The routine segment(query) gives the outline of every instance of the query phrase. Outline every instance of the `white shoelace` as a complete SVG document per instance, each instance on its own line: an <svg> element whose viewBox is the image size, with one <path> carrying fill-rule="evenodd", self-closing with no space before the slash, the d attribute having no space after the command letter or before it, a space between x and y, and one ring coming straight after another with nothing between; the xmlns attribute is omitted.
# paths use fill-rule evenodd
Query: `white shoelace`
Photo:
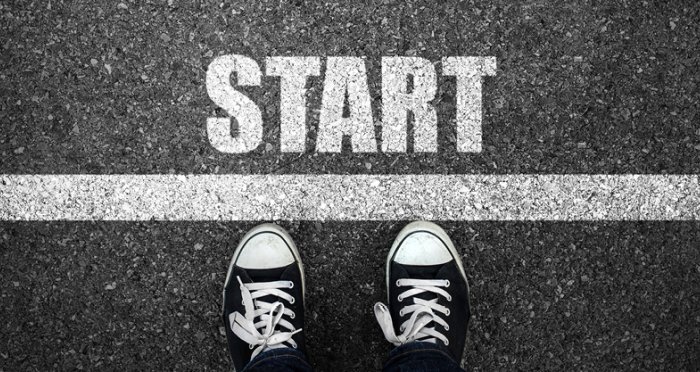
<svg viewBox="0 0 700 372"><path fill-rule="evenodd" d="M400 279L396 283L397 287L410 287L405 291L399 294L397 300L401 302L408 301L400 310L399 316L411 314L408 320L404 321L400 327L401 334L396 334L388 307L382 303L375 303L374 310L375 316L387 340L397 346L413 341L422 341L435 343L440 339L445 345L449 345L449 341L446 336L439 332L433 327L427 327L433 322L444 327L449 331L449 325L439 314L450 315L450 309L438 303L440 296L444 297L448 302L452 300L451 295L441 287L449 287L449 280ZM434 293L438 296L433 299L428 300L412 297L426 292ZM414 303L409 303L411 298Z"/></svg>
<svg viewBox="0 0 700 372"><path fill-rule="evenodd" d="M240 284L242 299L245 310L245 315L235 312L229 315L230 326L233 333L242 340L250 345L251 349L255 348L252 354L251 359L263 351L270 349L286 347L287 342L291 347L296 348L297 344L291 337L302 330L298 330L288 321L282 317L286 316L293 320L296 314L290 309L286 308L282 302L278 301L271 303L265 302L257 299L270 295L281 298L291 304L295 302L294 297L281 289L293 288L294 284L290 281L282 281L255 283L244 283L237 277ZM285 332L278 330L278 326L287 330Z"/></svg>

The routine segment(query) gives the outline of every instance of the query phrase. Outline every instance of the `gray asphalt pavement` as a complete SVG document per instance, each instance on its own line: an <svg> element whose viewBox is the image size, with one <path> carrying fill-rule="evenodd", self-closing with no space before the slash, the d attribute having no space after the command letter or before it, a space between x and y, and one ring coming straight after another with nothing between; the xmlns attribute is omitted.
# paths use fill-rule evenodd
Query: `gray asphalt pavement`
<svg viewBox="0 0 700 372"><path fill-rule="evenodd" d="M699 80L700 5L693 1L552 1L364 1L360 2L264 1L2 1L0 7L0 174L191 174L551 174L700 174ZM474 313L470 323L466 363L474 370L698 370L700 362L700 222L502 222L442 222L461 250L471 284ZM230 367L220 316L221 289L230 254L252 222L0 222L0 370L225 370ZM416 55L435 61L454 55L497 57L497 75L483 79L483 151L475 155L455 152L455 79L440 77L437 99L440 151L436 154L355 154L347 145L340 155L313 152L323 79L310 80L307 151L298 155L279 152L279 80L265 77L261 86L243 89L263 109L264 144L250 154L219 154L207 141L206 118L225 115L206 95L206 67L218 54L245 54L262 64L266 56L366 56L373 110L378 116L381 103L381 55ZM372 316L371 305L384 298L383 263L393 238L406 222L278 221L296 238L308 274L307 336L312 364L322 371L378 370L389 348Z"/></svg>

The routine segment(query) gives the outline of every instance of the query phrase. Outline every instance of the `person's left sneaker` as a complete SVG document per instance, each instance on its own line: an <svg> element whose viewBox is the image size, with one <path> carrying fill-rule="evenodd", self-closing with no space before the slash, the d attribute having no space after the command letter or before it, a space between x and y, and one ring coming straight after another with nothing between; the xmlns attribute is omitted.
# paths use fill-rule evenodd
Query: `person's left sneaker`
<svg viewBox="0 0 700 372"><path fill-rule="evenodd" d="M263 224L254 228L245 235L235 251L228 270L223 292L223 317L229 349L234 366L239 372L252 359L260 353L271 349L289 347L297 349L305 354L304 336L301 332L304 322L304 303L305 287L303 270L299 253L289 234L282 228L273 224Z"/></svg>

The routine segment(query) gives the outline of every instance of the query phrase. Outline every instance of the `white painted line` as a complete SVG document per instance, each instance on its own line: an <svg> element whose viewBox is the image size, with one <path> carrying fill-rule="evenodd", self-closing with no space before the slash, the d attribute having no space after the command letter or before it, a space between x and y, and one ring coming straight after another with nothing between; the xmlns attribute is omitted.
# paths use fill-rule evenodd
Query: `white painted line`
<svg viewBox="0 0 700 372"><path fill-rule="evenodd" d="M700 188L698 175L0 175L0 221L89 220L362 220L547 220L551 221L608 220L700 220Z"/></svg>

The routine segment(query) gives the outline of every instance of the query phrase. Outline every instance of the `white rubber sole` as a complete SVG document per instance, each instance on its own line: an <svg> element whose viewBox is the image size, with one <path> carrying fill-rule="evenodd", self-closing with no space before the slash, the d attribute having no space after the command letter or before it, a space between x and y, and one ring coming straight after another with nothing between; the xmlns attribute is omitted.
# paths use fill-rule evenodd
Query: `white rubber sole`
<svg viewBox="0 0 700 372"><path fill-rule="evenodd" d="M234 265L238 258L246 242L253 236L262 232L271 232L280 235L285 241L290 248L296 261L299 262L301 278L303 303L305 307L305 278L303 266L299 252L294 242L288 232L283 228L275 224L269 223L265 223L256 226L246 233L238 245L231 259L228 270L222 293L222 299L225 293L225 289L229 282Z"/></svg>
<svg viewBox="0 0 700 372"><path fill-rule="evenodd" d="M434 223L426 221L416 221L408 224L401 230L395 239L387 256L385 269L387 296L387 302L389 302L389 286L391 261L400 244L406 236L418 231L425 231L433 234L445 243L452 256L456 261L461 274L467 284L467 288L469 289L469 285L463 265L462 258L458 253L452 241L445 231L441 227Z"/></svg>

